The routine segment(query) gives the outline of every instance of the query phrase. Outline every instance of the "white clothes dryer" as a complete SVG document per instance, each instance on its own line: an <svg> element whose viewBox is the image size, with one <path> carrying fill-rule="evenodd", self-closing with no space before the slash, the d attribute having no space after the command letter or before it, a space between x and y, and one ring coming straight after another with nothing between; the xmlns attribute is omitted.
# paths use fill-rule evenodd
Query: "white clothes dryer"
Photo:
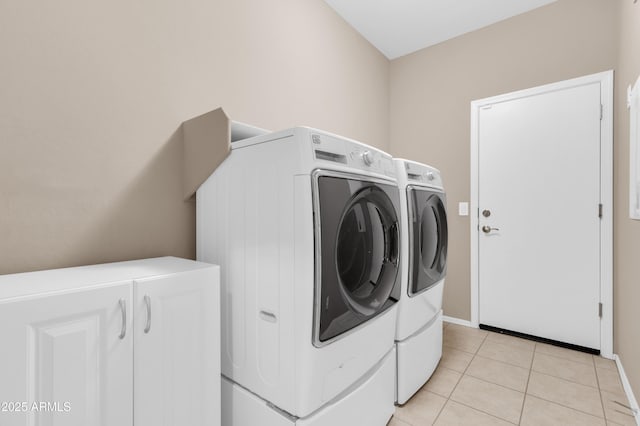
<svg viewBox="0 0 640 426"><path fill-rule="evenodd" d="M442 355L442 301L447 257L448 235L445 194L440 172L435 168L408 160L394 159L397 171L401 202L401 239L403 246L401 250L401 296L398 305L398 318L396 332L397 371L396 378L396 403L403 404L425 384L437 366Z"/></svg>
<svg viewBox="0 0 640 426"><path fill-rule="evenodd" d="M221 265L221 297L223 400L223 424L230 426L277 425L330 426L352 419L352 424L385 425L394 410L396 303L400 295L400 228L400 200L393 160L388 154L358 142L310 128L295 128L233 143L230 155L197 191L197 259Z"/></svg>

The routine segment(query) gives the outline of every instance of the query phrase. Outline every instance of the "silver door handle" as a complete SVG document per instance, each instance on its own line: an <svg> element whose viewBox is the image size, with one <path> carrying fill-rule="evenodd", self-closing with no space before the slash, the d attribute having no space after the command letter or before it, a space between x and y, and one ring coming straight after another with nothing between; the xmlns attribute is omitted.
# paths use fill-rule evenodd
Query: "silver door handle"
<svg viewBox="0 0 640 426"><path fill-rule="evenodd" d="M493 228L489 226L486 225L481 228L484 233L490 233L492 231L499 231L499 228Z"/></svg>
<svg viewBox="0 0 640 426"><path fill-rule="evenodd" d="M119 336L120 339L124 339L124 338L126 334L126 324L127 320L126 315L126 303L125 299L121 298L119 301L119 305L121 310L122 321L122 325L121 330Z"/></svg>
<svg viewBox="0 0 640 426"><path fill-rule="evenodd" d="M144 299L146 307L146 311L147 315L146 324L144 330L144 334L149 333L151 326L151 307L150 296L146 295L145 294Z"/></svg>

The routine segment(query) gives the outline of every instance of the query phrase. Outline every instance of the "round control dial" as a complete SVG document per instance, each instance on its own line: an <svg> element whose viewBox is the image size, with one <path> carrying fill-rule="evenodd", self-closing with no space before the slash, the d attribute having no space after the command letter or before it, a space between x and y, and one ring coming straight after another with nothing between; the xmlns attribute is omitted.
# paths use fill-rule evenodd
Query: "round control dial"
<svg viewBox="0 0 640 426"><path fill-rule="evenodd" d="M373 165L374 158L370 151L364 151L362 155L362 158L365 165L370 166L372 163Z"/></svg>

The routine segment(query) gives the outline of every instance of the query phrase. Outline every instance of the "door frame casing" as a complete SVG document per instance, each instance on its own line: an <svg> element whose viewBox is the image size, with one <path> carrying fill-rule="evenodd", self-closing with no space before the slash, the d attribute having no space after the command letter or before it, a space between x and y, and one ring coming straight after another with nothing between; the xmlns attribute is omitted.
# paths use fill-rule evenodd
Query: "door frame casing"
<svg viewBox="0 0 640 426"><path fill-rule="evenodd" d="M470 194L470 241L471 245L470 260L471 326L479 327L479 124L479 114L482 107L494 104L600 82L601 102L603 107L600 131L600 201L603 206L600 230L600 303L602 303L602 317L600 323L600 350L603 357L613 359L613 85L614 71L611 70L599 73L478 100L471 101L471 117Z"/></svg>

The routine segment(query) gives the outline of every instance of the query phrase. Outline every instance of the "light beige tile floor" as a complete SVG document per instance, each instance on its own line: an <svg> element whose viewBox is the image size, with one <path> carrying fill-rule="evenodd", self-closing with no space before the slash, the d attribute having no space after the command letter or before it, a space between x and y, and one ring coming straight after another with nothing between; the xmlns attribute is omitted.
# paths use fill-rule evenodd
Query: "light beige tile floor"
<svg viewBox="0 0 640 426"><path fill-rule="evenodd" d="M403 406L398 408L388 426L458 425L462 426L503 425L559 426L570 425L636 425L633 417L614 362L600 357L506 335L445 323L443 357L432 377L419 392Z"/></svg>

